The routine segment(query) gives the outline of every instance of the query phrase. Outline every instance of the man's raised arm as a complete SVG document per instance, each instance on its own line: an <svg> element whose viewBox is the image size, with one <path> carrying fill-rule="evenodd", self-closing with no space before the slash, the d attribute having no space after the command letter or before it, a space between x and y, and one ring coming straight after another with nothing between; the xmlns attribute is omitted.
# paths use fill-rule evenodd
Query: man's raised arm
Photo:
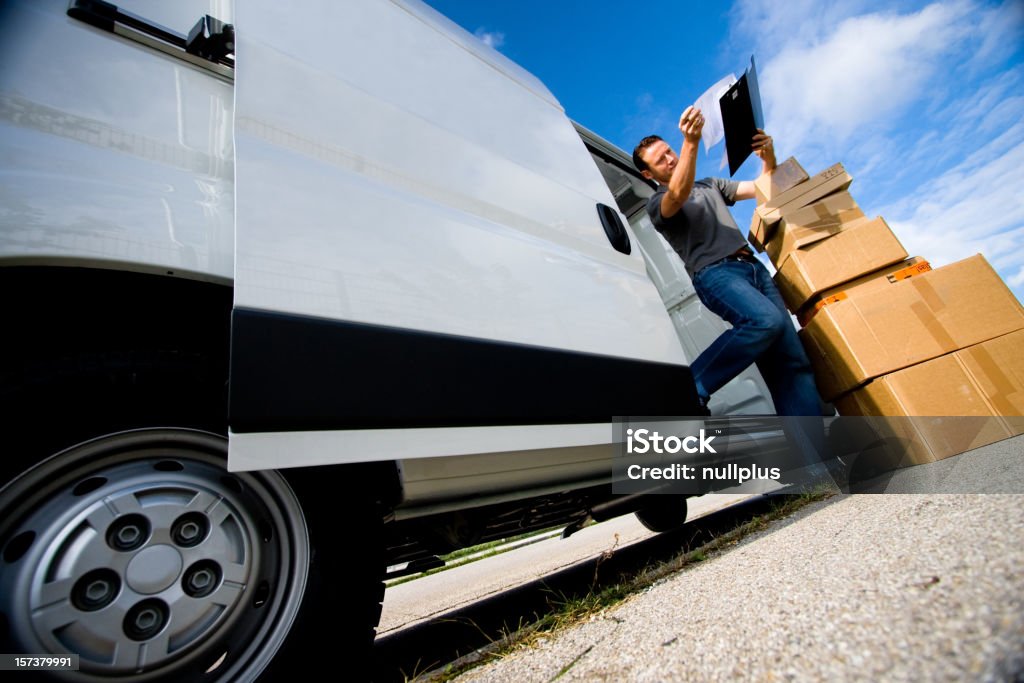
<svg viewBox="0 0 1024 683"><path fill-rule="evenodd" d="M679 155L677 163L667 184L668 190L661 200L661 215L666 218L673 216L682 208L689 196L694 183L697 160L697 155L704 119L703 115L700 110L690 106L682 113L679 123L679 129L683 133L684 139Z"/></svg>
<svg viewBox="0 0 1024 683"><path fill-rule="evenodd" d="M762 168L761 175L769 173L776 167L776 161L772 138L759 128L752 140L752 145L754 153L762 160ZM736 200L740 200L751 199L755 197L755 189L753 181L742 181L738 185L735 197Z"/></svg>

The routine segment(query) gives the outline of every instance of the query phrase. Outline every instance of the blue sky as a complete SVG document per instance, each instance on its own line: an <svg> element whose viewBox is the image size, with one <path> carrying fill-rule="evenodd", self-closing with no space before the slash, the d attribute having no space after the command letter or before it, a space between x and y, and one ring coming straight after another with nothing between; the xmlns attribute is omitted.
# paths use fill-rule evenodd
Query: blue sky
<svg viewBox="0 0 1024 683"><path fill-rule="evenodd" d="M811 175L840 161L855 178L850 190L867 215L883 215L911 255L922 255L938 267L980 252L994 265L1020 300L1024 300L1024 138L1024 1L941 0L933 3L860 0L831 3L809 0L742 0L701 3L656 1L632 4L602 0L427 0L428 4L540 78L556 96L570 117L628 151L644 135L656 131L676 146L680 140L676 125L680 112L723 75L742 73L752 54L756 56L767 129L775 138L779 160L793 154ZM721 144L698 158L698 175L720 175ZM740 179L756 177L760 166L752 157L735 176ZM753 207L748 202L733 211L744 232Z"/></svg>

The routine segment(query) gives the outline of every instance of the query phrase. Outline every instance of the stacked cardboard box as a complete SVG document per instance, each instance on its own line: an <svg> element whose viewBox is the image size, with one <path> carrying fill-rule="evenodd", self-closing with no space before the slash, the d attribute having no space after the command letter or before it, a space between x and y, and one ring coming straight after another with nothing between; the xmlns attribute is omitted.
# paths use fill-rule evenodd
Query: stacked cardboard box
<svg viewBox="0 0 1024 683"><path fill-rule="evenodd" d="M845 394L835 402L842 415L886 415L889 419L876 422L882 437L896 437L905 446L907 463L918 463L941 459L1024 432L1024 358L1024 330L1019 330L879 377L859 389Z"/></svg>
<svg viewBox="0 0 1024 683"><path fill-rule="evenodd" d="M868 218L848 190L852 179L839 163L811 178L792 157L778 166L776 171L754 181L758 202L751 225L750 240L760 250L766 252L777 269L776 282L787 305L801 324L800 336L811 360L822 397L834 402L841 415L881 416L887 435L907 443L907 463L939 459L1024 432L1024 364L1024 309L981 254L934 270L924 258L909 256L883 217Z"/></svg>
<svg viewBox="0 0 1024 683"><path fill-rule="evenodd" d="M931 267L929 262L921 257L916 256L903 261L825 290L810 298L806 304L796 312L801 327L806 327L815 314L825 306L856 296L879 290L904 279L930 271Z"/></svg>

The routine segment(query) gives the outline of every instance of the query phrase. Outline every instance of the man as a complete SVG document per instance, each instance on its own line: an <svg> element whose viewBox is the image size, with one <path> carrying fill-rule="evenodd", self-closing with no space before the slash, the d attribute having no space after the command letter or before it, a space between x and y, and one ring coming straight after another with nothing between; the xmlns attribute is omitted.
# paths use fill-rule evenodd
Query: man
<svg viewBox="0 0 1024 683"><path fill-rule="evenodd" d="M633 162L644 177L659 182L658 191L648 200L647 211L654 225L682 258L698 296L705 306L732 325L692 362L691 368L702 404L706 407L711 395L755 362L770 391L779 416L821 416L820 401L809 362L782 299L766 268L755 257L727 208L737 201L755 197L754 183L711 178L695 181L697 152L704 120L700 110L690 107L683 112L678 123L684 139L678 156L664 140L654 135L643 139L633 152ZM762 173L769 173L776 165L772 138L760 130L752 139L752 150L762 161Z"/></svg>

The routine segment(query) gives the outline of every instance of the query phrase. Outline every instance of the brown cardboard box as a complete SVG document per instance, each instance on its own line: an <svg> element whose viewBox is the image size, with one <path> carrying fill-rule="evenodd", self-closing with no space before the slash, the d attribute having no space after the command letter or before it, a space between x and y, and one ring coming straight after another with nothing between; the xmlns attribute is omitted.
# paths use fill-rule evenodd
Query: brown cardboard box
<svg viewBox="0 0 1024 683"><path fill-rule="evenodd" d="M958 359L970 374L975 384L995 414L1008 418L1018 418L1024 415L1024 331L1018 331L957 352ZM1014 434L1024 433L1024 424L1014 419L1010 431Z"/></svg>
<svg viewBox="0 0 1024 683"><path fill-rule="evenodd" d="M754 246L766 244L771 238L776 226L783 215L801 208L835 192L847 189L852 182L852 177L846 172L841 163L837 163L808 180L798 184L756 207L752 218L750 238Z"/></svg>
<svg viewBox="0 0 1024 683"><path fill-rule="evenodd" d="M758 209L766 215L788 206L790 210L804 206L833 192L846 189L853 180L841 163L836 163L803 183L798 184L772 198Z"/></svg>
<svg viewBox="0 0 1024 683"><path fill-rule="evenodd" d="M1024 309L981 254L896 283L889 287L859 295L822 308L799 334L814 368L819 390L825 400L831 400L873 378L1024 328Z"/></svg>
<svg viewBox="0 0 1024 683"><path fill-rule="evenodd" d="M809 175L793 156L776 165L771 173L760 175L754 182L757 204L765 203L794 187L798 184L809 180Z"/></svg>
<svg viewBox="0 0 1024 683"><path fill-rule="evenodd" d="M919 256L914 256L904 261L887 267L821 292L810 299L796 314L801 326L806 326L816 313L825 306L839 302L848 298L887 287L907 278L930 271L931 267L928 261Z"/></svg>
<svg viewBox="0 0 1024 683"><path fill-rule="evenodd" d="M848 191L840 191L784 216L781 220L773 237L765 246L765 250L774 264L779 267L793 250L831 236L865 219L864 214Z"/></svg>
<svg viewBox="0 0 1024 683"><path fill-rule="evenodd" d="M775 277L775 281L789 309L795 313L815 294L907 258L908 254L884 220L879 217L869 221L860 222L833 235L800 247L789 253Z"/></svg>
<svg viewBox="0 0 1024 683"><path fill-rule="evenodd" d="M777 222L769 224L762 220L755 208L754 214L751 218L751 228L750 232L746 233L746 241L750 242L758 252L763 252L766 245L770 243L771 239L775 237L775 229L778 225Z"/></svg>
<svg viewBox="0 0 1024 683"><path fill-rule="evenodd" d="M836 404L841 414L847 416L888 416L868 421L881 438L899 438L906 464L930 462L989 444L1024 432L1019 416L1024 415L1024 329L878 378L866 385L837 399Z"/></svg>
<svg viewBox="0 0 1024 683"><path fill-rule="evenodd" d="M753 214L750 229L748 233L747 239L754 247L757 252L765 252L765 245L773 238L777 222L770 225L763 221L755 210Z"/></svg>
<svg viewBox="0 0 1024 683"><path fill-rule="evenodd" d="M762 251L773 235L783 213L800 208L834 192L846 189L853 180L840 164L835 164L812 178L780 192L756 207L753 215L748 238L758 251Z"/></svg>

